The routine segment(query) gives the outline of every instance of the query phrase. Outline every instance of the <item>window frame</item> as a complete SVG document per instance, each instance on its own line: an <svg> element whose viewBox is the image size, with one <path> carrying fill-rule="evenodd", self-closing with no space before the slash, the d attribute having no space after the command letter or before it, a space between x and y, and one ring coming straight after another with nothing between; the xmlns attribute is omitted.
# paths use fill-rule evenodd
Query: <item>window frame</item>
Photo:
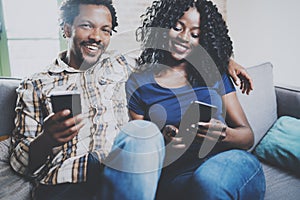
<svg viewBox="0 0 300 200"><path fill-rule="evenodd" d="M11 75L10 66L9 56L8 49L8 43L6 31L5 22L4 18L3 9L2 0L0 0L0 21L1 25L0 42L0 76L9 76Z"/></svg>

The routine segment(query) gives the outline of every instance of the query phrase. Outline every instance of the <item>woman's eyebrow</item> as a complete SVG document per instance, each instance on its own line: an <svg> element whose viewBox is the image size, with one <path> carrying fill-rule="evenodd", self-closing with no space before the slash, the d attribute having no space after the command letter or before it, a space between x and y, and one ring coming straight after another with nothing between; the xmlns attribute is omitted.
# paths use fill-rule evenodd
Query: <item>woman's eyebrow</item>
<svg viewBox="0 0 300 200"><path fill-rule="evenodd" d="M176 22L183 26L185 26L185 23L179 20ZM192 27L193 31L195 29L199 29L200 31L200 26L197 25L197 26Z"/></svg>

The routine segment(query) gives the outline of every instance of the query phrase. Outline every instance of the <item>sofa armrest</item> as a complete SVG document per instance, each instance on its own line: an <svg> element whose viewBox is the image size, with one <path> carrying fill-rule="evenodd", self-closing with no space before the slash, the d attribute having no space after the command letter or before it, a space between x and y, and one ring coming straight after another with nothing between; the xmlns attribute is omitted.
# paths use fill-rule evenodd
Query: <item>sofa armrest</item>
<svg viewBox="0 0 300 200"><path fill-rule="evenodd" d="M300 119L300 88L295 87L291 86L283 85L279 85L281 86L275 86L275 89L277 101L277 109L278 117L286 115L298 118Z"/></svg>
<svg viewBox="0 0 300 200"><path fill-rule="evenodd" d="M1 139L3 139L7 136L11 135L12 131L14 127L15 109L17 96L16 92L16 88L17 88L21 80L21 79L9 77L0 77L0 129L0 135Z"/></svg>

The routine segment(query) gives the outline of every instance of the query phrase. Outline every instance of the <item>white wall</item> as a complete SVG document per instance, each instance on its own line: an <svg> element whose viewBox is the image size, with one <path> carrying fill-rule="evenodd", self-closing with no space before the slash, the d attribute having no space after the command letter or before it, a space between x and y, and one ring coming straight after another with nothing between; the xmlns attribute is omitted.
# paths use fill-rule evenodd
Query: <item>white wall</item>
<svg viewBox="0 0 300 200"><path fill-rule="evenodd" d="M300 4L300 0L227 0L227 21L232 39L234 43L235 60L244 66L247 67L259 64L268 61L272 63L274 67L274 78L275 84L286 84L300 87L300 11L299 13Z"/></svg>

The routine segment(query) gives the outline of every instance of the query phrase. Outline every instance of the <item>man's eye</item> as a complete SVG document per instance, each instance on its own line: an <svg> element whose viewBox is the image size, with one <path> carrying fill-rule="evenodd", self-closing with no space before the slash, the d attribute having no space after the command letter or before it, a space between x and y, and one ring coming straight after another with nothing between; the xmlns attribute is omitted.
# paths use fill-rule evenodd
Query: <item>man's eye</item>
<svg viewBox="0 0 300 200"><path fill-rule="evenodd" d="M107 34L112 35L112 30L108 29L103 29L102 31L106 33Z"/></svg>
<svg viewBox="0 0 300 200"><path fill-rule="evenodd" d="M87 24L81 24L81 27L89 29L90 27L91 29L91 25Z"/></svg>

